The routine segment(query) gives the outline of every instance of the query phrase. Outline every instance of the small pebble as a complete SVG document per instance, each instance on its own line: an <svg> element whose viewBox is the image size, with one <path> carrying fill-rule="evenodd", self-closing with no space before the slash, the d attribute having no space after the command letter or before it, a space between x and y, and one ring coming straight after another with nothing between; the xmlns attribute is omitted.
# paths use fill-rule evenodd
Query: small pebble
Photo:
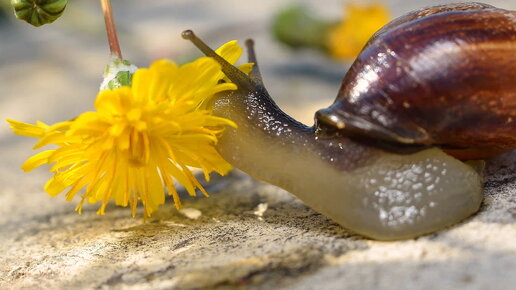
<svg viewBox="0 0 516 290"><path fill-rule="evenodd" d="M186 217L190 219L196 220L197 219L202 215L202 212L200 210L192 208L185 208L178 211Z"/></svg>

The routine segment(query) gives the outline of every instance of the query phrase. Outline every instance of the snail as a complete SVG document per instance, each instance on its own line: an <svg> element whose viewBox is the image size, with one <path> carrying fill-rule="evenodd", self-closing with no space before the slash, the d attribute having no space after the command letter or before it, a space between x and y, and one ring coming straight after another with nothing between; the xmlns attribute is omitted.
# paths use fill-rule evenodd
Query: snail
<svg viewBox="0 0 516 290"><path fill-rule="evenodd" d="M351 231L373 239L388 240L412 238L438 230L463 220L478 211L483 195L482 162L465 163L446 153L444 149L459 157L480 158L479 152L495 153L516 148L516 13L476 2L432 7L409 13L389 23L371 38L345 76L336 100L331 106L315 113L315 126L307 126L291 118L276 105L263 85L251 39L246 42L249 58L255 65L249 77L220 57L190 30L183 32L183 38L190 40L205 54L217 60L228 78L238 85L238 90L219 94L214 102L214 114L236 121L238 129L227 129L216 148L230 163L252 176L280 187L294 194L308 205Z"/></svg>

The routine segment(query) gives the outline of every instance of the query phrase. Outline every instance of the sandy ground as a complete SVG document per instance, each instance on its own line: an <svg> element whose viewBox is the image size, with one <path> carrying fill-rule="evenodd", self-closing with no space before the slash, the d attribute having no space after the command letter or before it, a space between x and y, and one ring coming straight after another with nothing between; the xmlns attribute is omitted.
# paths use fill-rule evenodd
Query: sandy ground
<svg viewBox="0 0 516 290"><path fill-rule="evenodd" d="M43 169L26 174L18 168L31 153L32 140L13 135L5 122L0 125L0 289L42 288L189 289L207 288L362 289L513 289L516 281L516 151L489 160L486 172L485 199L479 213L465 221L448 229L412 240L393 242L376 242L354 235L304 205L289 193L235 171L227 177L215 179L207 188L213 195L209 198L183 198L186 211L177 212L170 202L146 222L139 218L131 218L128 208L109 207L106 216L95 216L96 206L87 206L81 216L74 212L75 203L66 203L62 195L51 199L41 189L50 174ZM145 66L153 59L163 57L184 60L192 57L192 46L180 38L179 32L190 27L214 46L231 39L256 38L261 67L269 91L286 111L307 123L311 123L314 110L331 104L337 91L341 76L347 67L310 52L291 53L272 41L267 31L270 14L290 1L189 1L185 0L121 1L113 0L125 56L138 65ZM96 1L72 1L65 16L52 26L34 29L20 22L0 24L0 117L32 122L42 120L50 123L67 119L91 108L107 58L102 21ZM396 15L421 6L445 1L387 1ZM340 13L340 0L317 5L321 1L309 1L322 16L337 17ZM488 1L501 7L516 9L516 0Z"/></svg>

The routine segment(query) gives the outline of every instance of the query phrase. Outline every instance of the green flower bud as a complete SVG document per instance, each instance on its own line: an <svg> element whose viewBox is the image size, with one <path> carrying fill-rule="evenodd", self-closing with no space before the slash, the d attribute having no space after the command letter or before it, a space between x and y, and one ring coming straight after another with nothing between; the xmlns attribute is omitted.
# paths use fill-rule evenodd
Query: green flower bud
<svg viewBox="0 0 516 290"><path fill-rule="evenodd" d="M11 3L15 11L15 14L17 18L25 21L34 26L38 27L45 24L51 23L61 16L67 4L68 0L11 0Z"/></svg>
<svg viewBox="0 0 516 290"><path fill-rule="evenodd" d="M311 14L309 9L303 6L296 5L285 9L275 16L272 27L272 32L276 39L294 49L307 47L319 49L326 52L328 48L326 42L328 32L336 23L316 18Z"/></svg>

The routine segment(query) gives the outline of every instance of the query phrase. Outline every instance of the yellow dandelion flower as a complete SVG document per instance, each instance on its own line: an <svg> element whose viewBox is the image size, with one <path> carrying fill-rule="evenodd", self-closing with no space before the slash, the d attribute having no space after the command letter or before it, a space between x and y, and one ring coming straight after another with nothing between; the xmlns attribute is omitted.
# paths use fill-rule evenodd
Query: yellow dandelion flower
<svg viewBox="0 0 516 290"><path fill-rule="evenodd" d="M341 59L351 59L357 56L371 36L389 21L391 17L388 9L383 3L361 4L351 2L346 5L344 12L344 19L328 33L327 41L330 54L335 57Z"/></svg>
<svg viewBox="0 0 516 290"><path fill-rule="evenodd" d="M237 127L232 121L212 115L209 102L217 92L236 89L236 84L220 81L224 76L218 63L210 58L205 57L181 66L166 60L155 61L149 68L138 69L133 76L132 87L124 87L99 92L95 104L95 111L83 113L73 120L49 126L39 121L36 126L8 119L14 132L20 135L38 138L35 149L48 145L54 145L58 148L41 152L29 158L21 168L27 172L43 164L52 164L50 170L54 175L45 186L46 193L54 197L67 189L66 198L69 202L83 188L84 194L76 209L80 214L84 200L93 203L102 202L97 214L104 214L105 207L111 199L120 207L130 205L134 217L139 199L144 206L145 216L150 216L165 200L165 188L172 197L177 208L181 206L174 182L182 184L191 196L195 196L197 188L207 197L206 192L194 176L189 167L201 168L207 181L212 171L225 175L232 167L219 155L214 146L226 126ZM234 64L243 51L235 42L228 42L216 52Z"/></svg>

